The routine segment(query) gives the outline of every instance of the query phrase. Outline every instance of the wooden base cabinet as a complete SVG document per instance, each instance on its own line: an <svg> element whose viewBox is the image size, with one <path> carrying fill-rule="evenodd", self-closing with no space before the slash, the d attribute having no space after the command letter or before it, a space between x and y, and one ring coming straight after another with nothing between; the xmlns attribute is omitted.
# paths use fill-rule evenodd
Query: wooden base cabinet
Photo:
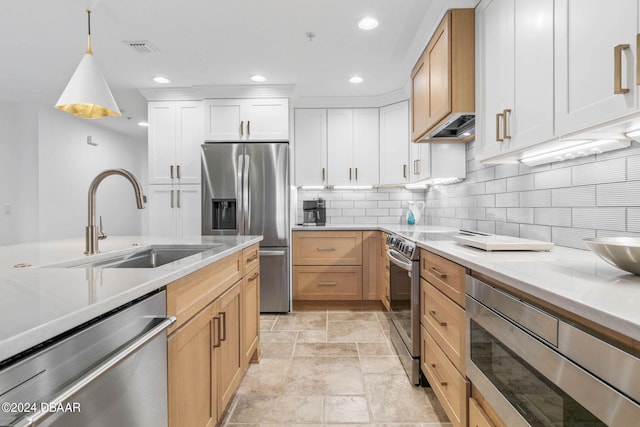
<svg viewBox="0 0 640 427"><path fill-rule="evenodd" d="M257 362L259 358L260 319L259 315L260 311L260 279L259 256L259 249L258 244L244 250L243 255L245 262L245 274L243 279L242 286L243 324L242 328L243 334L243 345L244 363L245 367L252 362Z"/></svg>

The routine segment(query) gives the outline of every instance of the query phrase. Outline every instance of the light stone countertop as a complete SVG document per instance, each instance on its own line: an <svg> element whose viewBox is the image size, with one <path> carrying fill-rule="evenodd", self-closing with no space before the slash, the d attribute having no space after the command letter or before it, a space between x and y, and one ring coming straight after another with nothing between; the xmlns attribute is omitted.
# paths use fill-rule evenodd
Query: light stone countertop
<svg viewBox="0 0 640 427"><path fill-rule="evenodd" d="M315 227L297 226L293 229L298 231L315 230L377 230L400 234L416 242L419 247L426 249L477 272L484 274L500 282L629 337L640 342L640 277L626 272L608 264L590 251L556 246L551 252L520 251L500 251L488 252L478 249L460 245L448 238L447 234L456 234L456 229L442 227L375 224L370 224Z"/></svg>
<svg viewBox="0 0 640 427"><path fill-rule="evenodd" d="M74 239L49 241L0 247L0 362L164 286L188 274L262 240L262 236L199 236L181 239L143 236L109 236L109 238L100 242L100 255L84 256L84 239ZM139 268L66 268L50 264L82 262L106 258L140 249L152 244L186 244L205 245L215 243L222 245L203 252L153 269ZM30 263L33 267L23 268L14 268L17 263Z"/></svg>

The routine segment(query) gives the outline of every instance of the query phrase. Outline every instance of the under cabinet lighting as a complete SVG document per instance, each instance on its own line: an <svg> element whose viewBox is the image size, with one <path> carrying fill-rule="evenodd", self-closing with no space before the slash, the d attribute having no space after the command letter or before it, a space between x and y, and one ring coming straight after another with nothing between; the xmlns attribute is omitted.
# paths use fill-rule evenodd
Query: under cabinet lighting
<svg viewBox="0 0 640 427"><path fill-rule="evenodd" d="M305 190L324 190L325 188L325 186L308 186L302 185L304 186L300 186L300 189Z"/></svg>
<svg viewBox="0 0 640 427"><path fill-rule="evenodd" d="M438 185L447 185L459 183L463 181L463 178L455 177L444 177L440 178L431 178L421 181L415 183L405 184L404 188L408 190L415 190L426 189L431 186Z"/></svg>
<svg viewBox="0 0 640 427"><path fill-rule="evenodd" d="M575 141L579 143L569 147L557 150L540 153L520 159L520 162L530 166L535 166L555 162L568 160L606 152L628 147L630 146L631 142L627 140L607 139L599 140Z"/></svg>
<svg viewBox="0 0 640 427"><path fill-rule="evenodd" d="M332 188L335 190L366 190L371 189L374 187L371 185L351 186L345 185L347 186L342 186L338 185L340 186L333 186Z"/></svg>
<svg viewBox="0 0 640 427"><path fill-rule="evenodd" d="M625 135L630 138L635 140L638 141L640 136L640 129L629 132L628 131Z"/></svg>

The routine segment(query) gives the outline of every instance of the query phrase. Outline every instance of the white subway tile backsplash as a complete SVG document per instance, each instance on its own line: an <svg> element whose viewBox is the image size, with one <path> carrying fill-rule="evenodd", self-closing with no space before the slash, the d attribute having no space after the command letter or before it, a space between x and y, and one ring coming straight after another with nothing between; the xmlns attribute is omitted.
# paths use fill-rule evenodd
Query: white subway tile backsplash
<svg viewBox="0 0 640 427"><path fill-rule="evenodd" d="M367 201L356 200L355 202L354 200L354 208L377 208L378 206L378 202L373 200Z"/></svg>
<svg viewBox="0 0 640 427"><path fill-rule="evenodd" d="M552 189L551 198L551 204L555 207L591 207L596 205L596 187L593 185L590 186L572 187L557 189Z"/></svg>
<svg viewBox="0 0 640 427"><path fill-rule="evenodd" d="M627 226L626 219L626 208L622 207L618 208L573 208L572 223L573 227L582 228L589 228L596 229L625 231Z"/></svg>
<svg viewBox="0 0 640 427"><path fill-rule="evenodd" d="M495 171L494 175L496 179L510 177L519 175L519 165L516 163L512 163L508 164L499 164L495 166L494 165Z"/></svg>
<svg viewBox="0 0 640 427"><path fill-rule="evenodd" d="M358 217L354 218L355 223L358 224L378 224L378 217L372 217L365 216L361 217Z"/></svg>
<svg viewBox="0 0 640 427"><path fill-rule="evenodd" d="M327 217L327 222L331 224L339 225L348 224L355 224L354 217L338 216Z"/></svg>
<svg viewBox="0 0 640 427"><path fill-rule="evenodd" d="M512 192L510 193L496 194L496 207L520 207L520 193L516 192Z"/></svg>
<svg viewBox="0 0 640 427"><path fill-rule="evenodd" d="M530 174L526 175L518 176L507 178L507 191L512 192L516 191L520 191L533 190L534 188L534 175Z"/></svg>
<svg viewBox="0 0 640 427"><path fill-rule="evenodd" d="M376 209L366 209L366 215L369 216L379 216L377 217L389 216L389 209L382 209L378 208Z"/></svg>
<svg viewBox="0 0 640 427"><path fill-rule="evenodd" d="M507 208L507 222L520 223L525 223L530 224L534 223L534 210L530 208Z"/></svg>
<svg viewBox="0 0 640 427"><path fill-rule="evenodd" d="M610 160L585 164L571 168L572 172L572 184L576 186L607 183L625 181L626 177L626 158L618 158Z"/></svg>
<svg viewBox="0 0 640 427"><path fill-rule="evenodd" d="M568 227L572 227L572 213L570 208L534 208L534 214L535 224L542 225L561 226Z"/></svg>
<svg viewBox="0 0 640 427"><path fill-rule="evenodd" d="M476 180L480 182L493 180L495 176L495 169L491 167L487 168L481 169L476 169Z"/></svg>
<svg viewBox="0 0 640 427"><path fill-rule="evenodd" d="M542 172L534 174L534 185L536 189L556 188L565 187L571 186L571 168L566 168L562 169L559 169Z"/></svg>
<svg viewBox="0 0 640 427"><path fill-rule="evenodd" d="M408 204L407 203L402 201L395 200L393 201L378 201L377 203L379 208L399 208L397 209L403 208L407 208Z"/></svg>
<svg viewBox="0 0 640 427"><path fill-rule="evenodd" d="M519 237L520 225L516 223L496 222L496 234L510 236L515 237Z"/></svg>
<svg viewBox="0 0 640 427"><path fill-rule="evenodd" d="M485 209L483 208L471 208L469 211L469 215L470 219L479 220L484 220L485 218Z"/></svg>
<svg viewBox="0 0 640 427"><path fill-rule="evenodd" d="M627 180L631 181L634 180L640 180L640 156L632 156L627 158Z"/></svg>
<svg viewBox="0 0 640 427"><path fill-rule="evenodd" d="M491 194L486 194L488 195L482 195L476 196L476 206L482 208L487 208L494 207L496 206L495 195Z"/></svg>
<svg viewBox="0 0 640 427"><path fill-rule="evenodd" d="M366 213L365 209L342 209L342 215L345 216L364 216Z"/></svg>
<svg viewBox="0 0 640 427"><path fill-rule="evenodd" d="M354 201L350 200L331 200L327 202L327 206L333 209L340 208L353 208L354 206Z"/></svg>
<svg viewBox="0 0 640 427"><path fill-rule="evenodd" d="M506 208L487 208L486 211L486 218L487 220L504 222L506 221Z"/></svg>
<svg viewBox="0 0 640 427"><path fill-rule="evenodd" d="M626 182L609 184L601 184L596 186L596 202L597 206L640 206L640 181L630 181Z"/></svg>
<svg viewBox="0 0 640 427"><path fill-rule="evenodd" d="M366 193L366 200L389 200L390 198L390 193L388 192L369 192L371 193ZM383 190L385 189L380 189Z"/></svg>
<svg viewBox="0 0 640 427"><path fill-rule="evenodd" d="M534 191L526 191L520 193L520 207L547 207L551 206L551 190L536 190Z"/></svg>
<svg viewBox="0 0 640 427"><path fill-rule="evenodd" d="M596 237L596 232L592 229L566 228L559 227L552 227L552 241L559 246L571 247L584 250L588 249L584 244L583 239Z"/></svg>
<svg viewBox="0 0 640 427"><path fill-rule="evenodd" d="M627 208L627 231L633 232L640 233L640 208Z"/></svg>
<svg viewBox="0 0 640 427"><path fill-rule="evenodd" d="M520 224L520 233L519 237L529 239L546 241L548 242L552 240L552 229L550 226L534 225L524 224Z"/></svg>
<svg viewBox="0 0 640 427"><path fill-rule="evenodd" d="M496 223L493 221L477 221L477 231L483 232L485 233L496 234Z"/></svg>
<svg viewBox="0 0 640 427"><path fill-rule="evenodd" d="M491 181L486 182L486 192L489 193L502 193L506 192L506 179L502 178L504 179L499 179Z"/></svg>

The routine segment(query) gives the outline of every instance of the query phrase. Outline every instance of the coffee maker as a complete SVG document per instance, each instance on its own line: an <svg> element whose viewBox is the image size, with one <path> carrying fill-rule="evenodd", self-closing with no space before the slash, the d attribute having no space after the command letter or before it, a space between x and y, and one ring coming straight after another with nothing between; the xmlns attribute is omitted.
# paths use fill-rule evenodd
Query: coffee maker
<svg viewBox="0 0 640 427"><path fill-rule="evenodd" d="M303 201L303 225L308 226L322 226L326 224L326 215L325 200L320 198L313 200L307 200Z"/></svg>

